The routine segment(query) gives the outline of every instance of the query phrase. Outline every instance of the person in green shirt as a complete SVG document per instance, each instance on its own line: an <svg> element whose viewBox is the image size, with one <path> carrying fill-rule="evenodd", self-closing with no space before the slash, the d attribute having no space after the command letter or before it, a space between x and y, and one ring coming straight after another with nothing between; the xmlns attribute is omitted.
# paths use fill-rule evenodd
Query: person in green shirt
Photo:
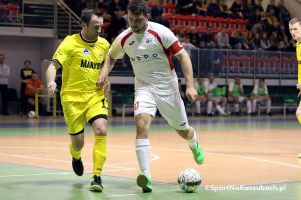
<svg viewBox="0 0 301 200"><path fill-rule="evenodd" d="M210 98L208 101L208 96L206 95L205 88L205 78L203 77L199 77L196 82L196 89L198 94L196 98L195 105L196 110L196 114L199 115L201 114L201 104L206 104L207 108L206 111L207 115L210 115L212 111L212 101Z"/></svg>
<svg viewBox="0 0 301 200"><path fill-rule="evenodd" d="M226 93L226 88L224 87L218 87L217 83L213 74L211 74L208 76L208 80L209 81L205 82L205 92L207 97L207 101L209 101L211 100L213 104L213 107L218 111L219 115L224 116L228 116L228 115L225 110L227 105L227 98L225 97ZM214 111L212 110L211 114L214 115Z"/></svg>
<svg viewBox="0 0 301 200"><path fill-rule="evenodd" d="M257 102L262 102L265 104L266 108L266 114L271 115L271 99L269 95L267 86L265 83L265 79L261 78L260 80L259 78L258 84L255 85L253 89L253 91L251 95L252 103L252 115L255 115L256 111L256 108Z"/></svg>
<svg viewBox="0 0 301 200"><path fill-rule="evenodd" d="M245 96L244 97L244 92L243 87L241 83L241 80L239 76L235 76L237 77L234 77L234 81L230 83L228 87L229 101L234 103L234 110L236 115L239 115L239 107L241 103L245 103L247 106L247 114L251 114L251 102L249 98Z"/></svg>

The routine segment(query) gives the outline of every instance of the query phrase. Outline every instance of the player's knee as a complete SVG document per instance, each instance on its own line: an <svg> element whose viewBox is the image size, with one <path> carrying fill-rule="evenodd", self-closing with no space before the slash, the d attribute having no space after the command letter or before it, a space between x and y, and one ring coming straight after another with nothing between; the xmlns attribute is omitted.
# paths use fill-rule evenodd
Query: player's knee
<svg viewBox="0 0 301 200"><path fill-rule="evenodd" d="M96 126L94 129L95 136L96 135L100 135L104 136L107 135L107 130L106 126Z"/></svg>
<svg viewBox="0 0 301 200"><path fill-rule="evenodd" d="M77 151L79 151L83 148L84 144L84 141L80 141L82 142L74 143L72 144L74 149Z"/></svg>

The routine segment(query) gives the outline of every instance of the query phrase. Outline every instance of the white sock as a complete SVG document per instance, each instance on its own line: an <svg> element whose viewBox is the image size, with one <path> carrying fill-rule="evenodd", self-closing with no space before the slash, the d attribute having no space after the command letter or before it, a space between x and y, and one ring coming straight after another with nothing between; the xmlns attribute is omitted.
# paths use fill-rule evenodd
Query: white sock
<svg viewBox="0 0 301 200"><path fill-rule="evenodd" d="M256 112L256 105L257 101L258 100L254 99L252 101L252 112Z"/></svg>
<svg viewBox="0 0 301 200"><path fill-rule="evenodd" d="M224 109L219 105L217 105L216 108L220 114L225 114Z"/></svg>
<svg viewBox="0 0 301 200"><path fill-rule="evenodd" d="M270 113L271 109L271 101L267 101L266 104L266 112L269 113Z"/></svg>
<svg viewBox="0 0 301 200"><path fill-rule="evenodd" d="M212 104L213 106L212 101L208 101L207 104L207 114L211 114L212 112Z"/></svg>
<svg viewBox="0 0 301 200"><path fill-rule="evenodd" d="M140 169L143 172L148 176L151 177L150 170L150 143L149 139L136 139L136 154Z"/></svg>
<svg viewBox="0 0 301 200"><path fill-rule="evenodd" d="M250 114L251 112L251 101L249 99L247 102L247 113Z"/></svg>
<svg viewBox="0 0 301 200"><path fill-rule="evenodd" d="M196 134L194 130L193 135L193 136L191 140L187 140L190 148L196 147L195 146L197 143L196 138Z"/></svg>
<svg viewBox="0 0 301 200"><path fill-rule="evenodd" d="M200 101L196 101L195 103L196 113L199 114L201 113L201 102Z"/></svg>
<svg viewBox="0 0 301 200"><path fill-rule="evenodd" d="M234 104L235 112L239 112L239 104L235 103L237 104Z"/></svg>

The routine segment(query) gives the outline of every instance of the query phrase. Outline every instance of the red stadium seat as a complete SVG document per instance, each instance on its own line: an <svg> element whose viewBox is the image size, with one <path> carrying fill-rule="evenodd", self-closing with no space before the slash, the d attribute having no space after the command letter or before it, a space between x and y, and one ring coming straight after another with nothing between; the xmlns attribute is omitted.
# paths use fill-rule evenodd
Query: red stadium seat
<svg viewBox="0 0 301 200"><path fill-rule="evenodd" d="M186 22L186 26L195 27L196 25L196 17L192 15L186 15L185 18Z"/></svg>
<svg viewBox="0 0 301 200"><path fill-rule="evenodd" d="M163 5L164 9L165 14L166 13L170 13L175 14L176 12L175 5L172 3L166 3Z"/></svg>

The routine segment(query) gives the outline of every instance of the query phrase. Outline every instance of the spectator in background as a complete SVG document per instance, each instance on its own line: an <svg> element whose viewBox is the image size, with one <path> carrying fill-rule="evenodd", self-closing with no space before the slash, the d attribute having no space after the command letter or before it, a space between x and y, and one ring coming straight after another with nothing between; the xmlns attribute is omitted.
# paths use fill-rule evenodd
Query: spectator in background
<svg viewBox="0 0 301 200"><path fill-rule="evenodd" d="M279 19L282 23L283 24L287 24L289 21L291 17L291 16L288 10L285 6L284 4L284 0L279 0L278 4L279 14Z"/></svg>
<svg viewBox="0 0 301 200"><path fill-rule="evenodd" d="M4 63L5 59L5 55L4 54L0 54L0 91L2 99L2 111L3 115L9 115L7 107L9 106L7 106L8 98L7 100L8 86L8 81L10 74L10 67L6 64Z"/></svg>
<svg viewBox="0 0 301 200"><path fill-rule="evenodd" d="M275 4L275 0L270 0L270 2L268 6L267 5L266 13L270 13L270 11L272 11L276 18L279 19L279 9Z"/></svg>
<svg viewBox="0 0 301 200"><path fill-rule="evenodd" d="M203 46L205 47L203 48L208 48L210 45L211 40L212 42L212 35L210 27L207 26L205 32L201 34L200 40L200 44L201 42L205 45L200 45Z"/></svg>
<svg viewBox="0 0 301 200"><path fill-rule="evenodd" d="M21 113L24 114L28 112L27 107L27 99L25 94L26 86L26 82L27 80L32 78L32 73L33 75L34 71L31 67L30 69L31 61L29 60L25 60L24 62L24 66L21 70L20 72L21 82L21 92L20 90L21 98Z"/></svg>
<svg viewBox="0 0 301 200"><path fill-rule="evenodd" d="M186 15L187 14L191 14L192 12L192 4L193 0L187 0L183 1L178 1L178 3L176 5L176 12L180 14Z"/></svg>
<svg viewBox="0 0 301 200"><path fill-rule="evenodd" d="M216 37L217 43L217 47L223 49L231 49L231 47L229 41L229 36L227 32L227 29L225 28L223 28L221 32L217 33Z"/></svg>
<svg viewBox="0 0 301 200"><path fill-rule="evenodd" d="M215 78L213 74L210 74L208 78L208 82L205 82L205 91L207 98L208 101L212 101L213 105L217 110L219 114L223 116L227 116L225 109L227 104L227 100L225 96L224 95L226 94L222 94L222 93L215 80ZM214 111L212 110L208 110L209 113L211 113L211 115L214 115Z"/></svg>
<svg viewBox="0 0 301 200"><path fill-rule="evenodd" d="M235 114L238 116L240 114L240 110L239 107L241 103L245 103L247 106L247 114L251 114L251 102L248 97L244 96L244 92L243 87L241 83L241 80L239 76L234 77L234 81L230 83L228 88L229 94L229 101L234 103L234 108Z"/></svg>
<svg viewBox="0 0 301 200"><path fill-rule="evenodd" d="M250 21L248 22L254 23L255 11L255 5L253 4L253 0L248 0L243 3L243 7L242 11L243 17L244 19L248 19Z"/></svg>
<svg viewBox="0 0 301 200"><path fill-rule="evenodd" d="M151 17L152 21L157 22L158 22L159 19L162 14L163 14L164 10L163 5L163 1L161 0L157 0L155 4L151 9Z"/></svg>
<svg viewBox="0 0 301 200"><path fill-rule="evenodd" d="M262 37L260 41L260 48L264 50L268 50L272 47L271 46L270 42L267 36L267 33L264 33L263 32Z"/></svg>
<svg viewBox="0 0 301 200"><path fill-rule="evenodd" d="M255 9L256 10L258 10L260 12L264 12L265 11L262 5L262 0L256 0Z"/></svg>
<svg viewBox="0 0 301 200"><path fill-rule="evenodd" d="M265 83L265 79L261 78L262 79L259 79L258 83L254 86L253 91L251 95L252 105L252 115L256 115L256 108L257 102L261 103L261 102L265 104L266 108L266 114L271 115L271 98L270 98L267 86Z"/></svg>
<svg viewBox="0 0 301 200"><path fill-rule="evenodd" d="M38 74L35 72L33 72L31 76L31 79L26 80L26 88L25 93L27 101L27 112L34 111L35 109L35 94L38 93L42 92L44 88L43 87L42 82L39 78ZM39 101L39 106L42 108L41 105L45 105L45 101L41 101L43 100L41 98ZM44 110L45 109L39 109L42 113Z"/></svg>
<svg viewBox="0 0 301 200"><path fill-rule="evenodd" d="M207 101L207 96L205 92L205 78L201 77L200 76L197 80L196 84L195 84L198 95L197 95L195 103L196 113L198 115L202 114L201 113L201 104L206 104L207 102L207 107L206 111L207 115L211 115L212 107L212 101Z"/></svg>
<svg viewBox="0 0 301 200"><path fill-rule="evenodd" d="M207 11L206 0L197 0L195 4L196 4L197 13L195 14L200 15L205 15Z"/></svg>
<svg viewBox="0 0 301 200"><path fill-rule="evenodd" d="M221 17L225 18L230 17L232 16L232 12L229 10L226 0L221 0L219 4L219 9L221 13Z"/></svg>
<svg viewBox="0 0 301 200"><path fill-rule="evenodd" d="M243 7L241 1L242 0L235 0L232 4L230 9L232 13L232 17L235 18L243 18Z"/></svg>
<svg viewBox="0 0 301 200"><path fill-rule="evenodd" d="M219 6L217 2L217 0L208 0L207 15L207 16L218 17L222 16L222 14Z"/></svg>
<svg viewBox="0 0 301 200"><path fill-rule="evenodd" d="M118 9L114 11L114 16L113 14L112 20L107 30L108 38L109 42L111 43L119 33L126 29L126 21L123 17L124 11L122 11L119 7Z"/></svg>

